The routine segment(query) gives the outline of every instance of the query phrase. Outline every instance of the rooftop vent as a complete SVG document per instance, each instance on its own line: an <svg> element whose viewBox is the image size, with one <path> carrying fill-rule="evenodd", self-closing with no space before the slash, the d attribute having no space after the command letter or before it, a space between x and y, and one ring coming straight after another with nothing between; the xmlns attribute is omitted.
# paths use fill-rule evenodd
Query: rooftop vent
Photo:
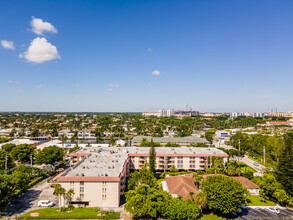
<svg viewBox="0 0 293 220"><path fill-rule="evenodd" d="M85 176L83 172L81 175L81 176Z"/></svg>

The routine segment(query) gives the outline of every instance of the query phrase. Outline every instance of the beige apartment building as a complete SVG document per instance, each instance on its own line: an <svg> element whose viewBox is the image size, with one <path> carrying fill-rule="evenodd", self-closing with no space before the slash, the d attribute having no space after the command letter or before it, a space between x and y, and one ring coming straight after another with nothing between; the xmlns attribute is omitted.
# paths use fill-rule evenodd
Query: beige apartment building
<svg viewBox="0 0 293 220"><path fill-rule="evenodd" d="M149 162L149 147L86 147L70 154L72 167L65 171L57 180L66 190L73 189L75 193L73 197L72 204L78 204L93 207L119 207L120 203L120 196L124 194L126 184L126 180L131 170L139 170L145 163ZM180 170L195 170L208 168L208 157L213 156L222 157L225 163L229 156L219 149L213 148L202 148L182 147L180 148L156 147L156 167L158 171L167 171L173 166Z"/></svg>

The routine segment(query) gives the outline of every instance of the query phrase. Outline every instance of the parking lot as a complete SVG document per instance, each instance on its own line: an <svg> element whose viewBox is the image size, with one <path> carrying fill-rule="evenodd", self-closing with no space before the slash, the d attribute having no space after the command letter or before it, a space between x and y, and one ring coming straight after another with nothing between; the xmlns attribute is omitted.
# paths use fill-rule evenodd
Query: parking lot
<svg viewBox="0 0 293 220"><path fill-rule="evenodd" d="M268 207L261 207L253 208L249 207L247 211L243 212L238 218L238 219L261 220L275 220L280 219L287 220L288 219L292 220L293 218L293 211L292 209L284 208L279 208L277 209L281 212L279 214L275 213L268 210Z"/></svg>

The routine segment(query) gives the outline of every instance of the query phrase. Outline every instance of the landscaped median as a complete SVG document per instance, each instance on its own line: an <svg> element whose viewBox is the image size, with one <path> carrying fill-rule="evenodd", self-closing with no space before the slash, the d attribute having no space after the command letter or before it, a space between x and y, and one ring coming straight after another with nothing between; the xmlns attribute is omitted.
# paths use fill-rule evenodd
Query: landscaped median
<svg viewBox="0 0 293 220"><path fill-rule="evenodd" d="M100 212L98 208L74 208L72 211L68 212L62 212L56 211L59 209L57 208L46 208L42 209L38 209L24 214L18 219L119 219L120 216L120 212L108 211L101 211Z"/></svg>

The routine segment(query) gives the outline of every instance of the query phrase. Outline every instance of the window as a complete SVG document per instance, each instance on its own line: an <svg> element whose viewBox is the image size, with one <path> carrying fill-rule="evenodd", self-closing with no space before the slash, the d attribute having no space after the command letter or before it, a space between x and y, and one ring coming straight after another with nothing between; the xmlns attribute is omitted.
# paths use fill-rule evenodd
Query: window
<svg viewBox="0 0 293 220"><path fill-rule="evenodd" d="M106 195L103 194L102 196L102 200L106 200Z"/></svg>
<svg viewBox="0 0 293 220"><path fill-rule="evenodd" d="M84 192L84 187L80 187L80 192Z"/></svg>
<svg viewBox="0 0 293 220"><path fill-rule="evenodd" d="M102 188L102 193L108 193L106 191L108 190L106 188Z"/></svg>
<svg viewBox="0 0 293 220"><path fill-rule="evenodd" d="M84 198L84 194L80 194L80 199L83 200Z"/></svg>
<svg viewBox="0 0 293 220"><path fill-rule="evenodd" d="M195 168L195 165L190 165L190 168Z"/></svg>
<svg viewBox="0 0 293 220"><path fill-rule="evenodd" d="M182 156L178 156L177 159L183 159L183 157Z"/></svg>
<svg viewBox="0 0 293 220"><path fill-rule="evenodd" d="M103 181L102 184L102 186L106 186L106 181Z"/></svg>
<svg viewBox="0 0 293 220"><path fill-rule="evenodd" d="M84 185L84 181L80 181L80 185Z"/></svg>
<svg viewBox="0 0 293 220"><path fill-rule="evenodd" d="M177 168L183 168L183 167L182 163L181 165L177 165Z"/></svg>
<svg viewBox="0 0 293 220"><path fill-rule="evenodd" d="M72 180L70 183L70 188L73 189L74 187L74 182Z"/></svg>

